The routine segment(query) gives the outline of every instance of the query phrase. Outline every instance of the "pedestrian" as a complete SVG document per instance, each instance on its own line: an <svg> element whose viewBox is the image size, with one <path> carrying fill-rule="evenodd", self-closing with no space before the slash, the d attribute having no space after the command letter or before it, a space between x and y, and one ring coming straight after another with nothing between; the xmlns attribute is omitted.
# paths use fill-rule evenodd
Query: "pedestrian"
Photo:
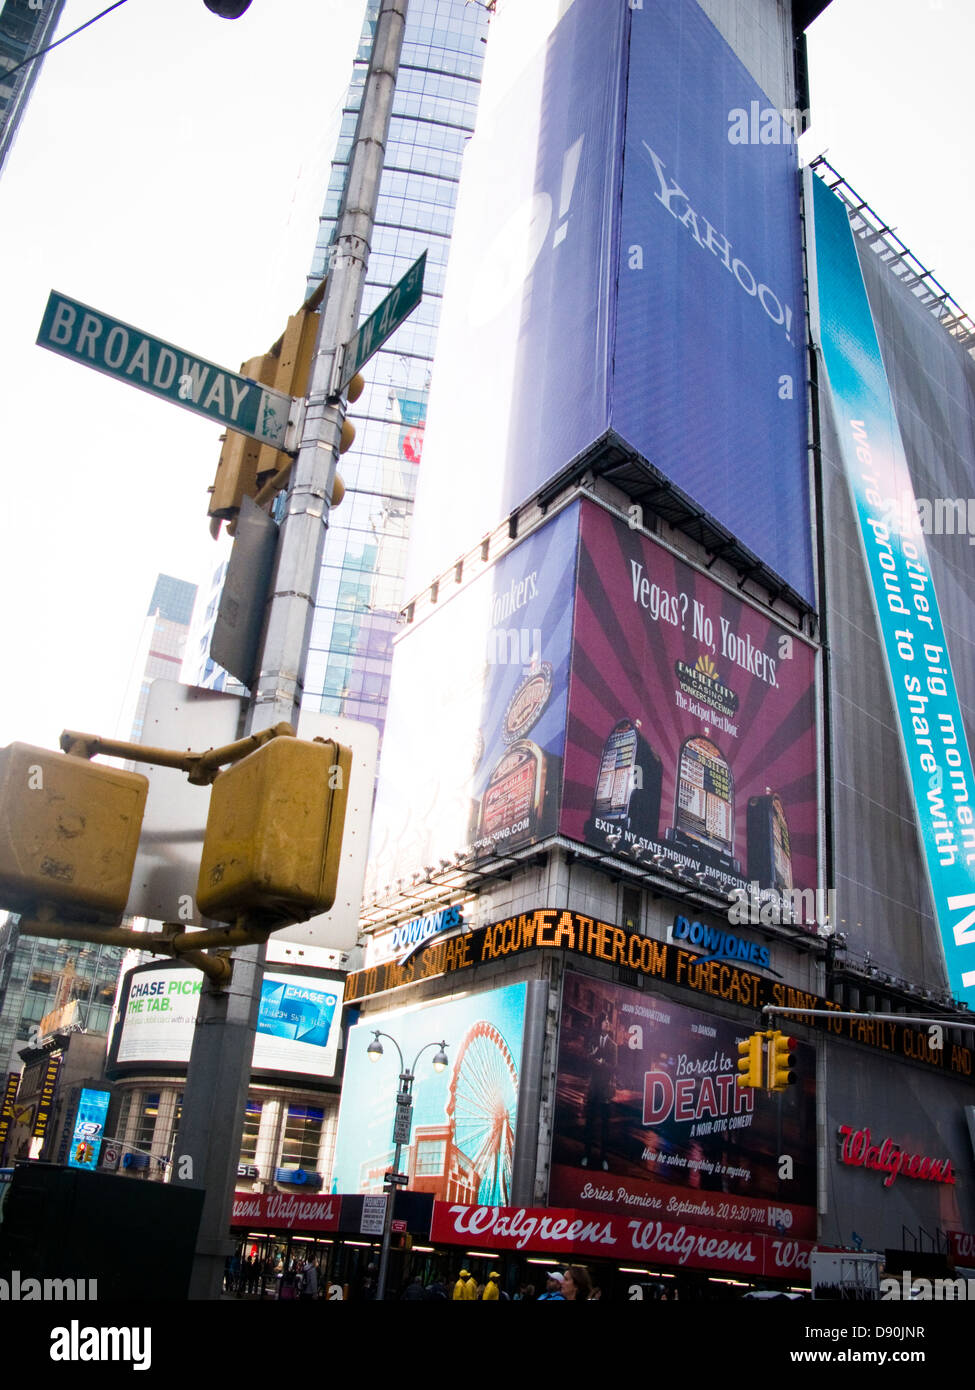
<svg viewBox="0 0 975 1390"><path fill-rule="evenodd" d="M452 1297L454 1301L473 1301L476 1297L477 1286L470 1272L466 1268L461 1270L458 1279L455 1284Z"/></svg>
<svg viewBox="0 0 975 1390"><path fill-rule="evenodd" d="M563 1274L558 1271L553 1271L547 1274L546 1291L540 1295L537 1301L564 1301L563 1286Z"/></svg>
<svg viewBox="0 0 975 1390"><path fill-rule="evenodd" d="M305 1262L302 1269L302 1276L300 1296L301 1300L308 1300L318 1298L318 1276L316 1267L310 1257Z"/></svg>
<svg viewBox="0 0 975 1390"><path fill-rule="evenodd" d="M446 1289L443 1283L439 1278L435 1278L426 1288L423 1296L425 1300L432 1301L447 1301L448 1297Z"/></svg>
<svg viewBox="0 0 975 1390"><path fill-rule="evenodd" d="M499 1283L500 1275L498 1271L492 1270L488 1276L488 1280L481 1295L482 1301L500 1301L500 1292Z"/></svg>
<svg viewBox="0 0 975 1390"><path fill-rule="evenodd" d="M414 1275L405 1289L401 1296L401 1300L406 1301L421 1301L424 1296L423 1286L419 1275Z"/></svg>
<svg viewBox="0 0 975 1390"><path fill-rule="evenodd" d="M592 1284L588 1270L580 1266L572 1266L566 1271L562 1281L562 1296L565 1301L589 1301L592 1291Z"/></svg>
<svg viewBox="0 0 975 1390"><path fill-rule="evenodd" d="M360 1300L368 1301L376 1299L378 1268L374 1263L369 1263L365 1275L360 1282L356 1297Z"/></svg>

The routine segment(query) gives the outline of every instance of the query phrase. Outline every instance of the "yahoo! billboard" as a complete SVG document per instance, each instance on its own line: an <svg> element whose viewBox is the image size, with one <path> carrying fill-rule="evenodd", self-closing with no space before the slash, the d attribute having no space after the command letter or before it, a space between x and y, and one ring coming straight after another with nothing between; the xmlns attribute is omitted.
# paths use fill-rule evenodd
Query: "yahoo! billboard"
<svg viewBox="0 0 975 1390"><path fill-rule="evenodd" d="M806 383L798 180L796 148L784 123L752 144L730 140L729 113L770 103L696 0L575 0L549 29L538 5L510 6L496 17L475 135L467 152L452 242L424 462L418 490L409 586L414 591L574 461L607 444L646 465L646 478L668 482L811 603L813 588L806 454Z"/></svg>
<svg viewBox="0 0 975 1390"><path fill-rule="evenodd" d="M808 1044L798 1045L799 1084L782 1095L737 1087L737 1044L747 1031L739 1024L628 988L570 973L565 976L558 1060L556 1111L549 1198L552 1205L577 1208L584 1212L614 1212L730 1230L776 1232L794 1237L816 1237L815 1052Z"/></svg>
<svg viewBox="0 0 975 1390"><path fill-rule="evenodd" d="M703 872L728 895L750 882L779 893L816 888L815 652L795 635L659 545L588 503L582 509L561 826L561 833L655 869L690 878Z"/></svg>

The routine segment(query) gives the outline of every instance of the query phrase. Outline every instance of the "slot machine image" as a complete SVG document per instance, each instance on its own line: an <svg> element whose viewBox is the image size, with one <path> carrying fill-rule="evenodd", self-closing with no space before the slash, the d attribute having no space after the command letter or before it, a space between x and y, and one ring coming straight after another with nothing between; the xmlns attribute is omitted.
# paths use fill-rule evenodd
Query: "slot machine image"
<svg viewBox="0 0 975 1390"><path fill-rule="evenodd" d="M740 863L734 857L734 780L730 766L715 743L708 736L698 735L685 740L681 748L677 784L674 828L666 833L668 841L709 865L730 873L740 873Z"/></svg>
<svg viewBox="0 0 975 1390"><path fill-rule="evenodd" d="M531 840L539 831L547 801L551 798L552 781L544 752L530 740L523 739L510 744L492 770L480 802L480 814L476 847L479 853L521 844Z"/></svg>
<svg viewBox="0 0 975 1390"><path fill-rule="evenodd" d="M749 878L758 881L760 887L779 890L792 889L793 876L790 833L782 801L778 794L772 794L767 790L766 795L749 798L747 809L747 849Z"/></svg>
<svg viewBox="0 0 975 1390"><path fill-rule="evenodd" d="M659 830L662 777L662 762L641 733L639 721L623 719L615 725L605 742L599 764L591 814L585 830L586 837L602 842L625 830L637 838L656 840Z"/></svg>

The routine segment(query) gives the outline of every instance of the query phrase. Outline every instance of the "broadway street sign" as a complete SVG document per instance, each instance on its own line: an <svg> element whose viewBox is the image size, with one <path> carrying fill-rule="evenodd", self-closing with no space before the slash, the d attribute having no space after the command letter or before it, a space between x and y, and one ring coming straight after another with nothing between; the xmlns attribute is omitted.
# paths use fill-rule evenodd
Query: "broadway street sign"
<svg viewBox="0 0 975 1390"><path fill-rule="evenodd" d="M422 297L426 252L424 252L363 323L357 332L346 344L338 390L342 392L361 367L384 343L417 305Z"/></svg>
<svg viewBox="0 0 975 1390"><path fill-rule="evenodd" d="M286 448L286 435L293 404L292 397L228 370L52 291L48 301L37 340L37 344L251 437L278 450Z"/></svg>

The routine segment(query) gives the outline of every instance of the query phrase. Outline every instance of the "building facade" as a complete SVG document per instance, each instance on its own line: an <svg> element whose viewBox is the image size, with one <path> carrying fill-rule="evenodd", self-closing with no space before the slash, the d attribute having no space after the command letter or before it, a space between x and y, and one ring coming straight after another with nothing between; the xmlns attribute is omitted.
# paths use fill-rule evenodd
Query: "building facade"
<svg viewBox="0 0 975 1390"><path fill-rule="evenodd" d="M389 1160L395 1078L367 1093L367 1045L376 1029L403 1040L404 1054L443 1039L451 1062L444 1077L419 1080L410 1142L400 1167L433 1202L431 1244L455 1263L477 1252L479 1277L503 1261L513 1289L533 1264L587 1262L607 1292L715 1298L742 1286L807 1287L817 1247L876 1250L891 1270L948 1273L972 1242L971 1044L964 973L952 967L975 899L969 844L972 594L966 535L931 536L929 571L901 591L916 593L913 626L923 629L937 594L945 639L931 637L925 711L904 723L885 620L895 581L872 587L822 338L807 358L800 320L826 317L823 232L813 205L839 195L809 174L803 198L784 109L804 107L796 23L777 6L646 1L608 13L586 0L562 7L548 25L510 3L493 20L478 126L467 156L445 299L410 561L410 594L398 640L362 922L369 934L364 967L348 977L346 1001L361 1011L350 1033L334 1166L341 1192L378 1193ZM967 499L974 399L969 323L852 197L838 203L875 328L914 499ZM739 1087L739 1047L758 1030L779 1033L795 1079L779 1086ZM926 740L953 669L959 713L937 720L948 731L919 796L912 741ZM961 874L939 902L939 861ZM490 440L468 429L493 408Z"/></svg>
<svg viewBox="0 0 975 1390"><path fill-rule="evenodd" d="M39 5L28 0L6 0L0 13L0 170L11 147L43 60L27 61L51 43L65 0L49 0Z"/></svg>

